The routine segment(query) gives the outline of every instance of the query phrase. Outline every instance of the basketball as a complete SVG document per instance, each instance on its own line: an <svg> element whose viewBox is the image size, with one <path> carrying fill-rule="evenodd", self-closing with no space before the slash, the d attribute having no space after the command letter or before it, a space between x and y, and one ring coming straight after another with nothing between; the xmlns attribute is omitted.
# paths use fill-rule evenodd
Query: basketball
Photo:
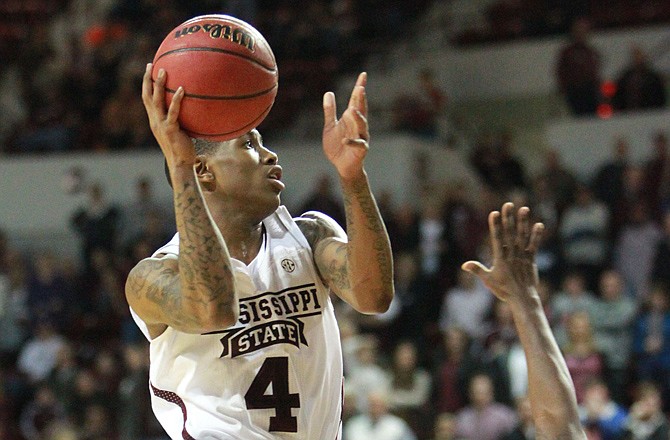
<svg viewBox="0 0 670 440"><path fill-rule="evenodd" d="M178 26L166 36L157 51L153 61L152 78L155 82L160 68L166 71L165 97L167 107L179 86L185 88L179 118L180 126L189 136L218 141L230 140L244 134L259 125L266 117L274 103L278 86L278 72L275 58L270 46L261 33L248 23L228 15L205 15L190 19Z"/></svg>

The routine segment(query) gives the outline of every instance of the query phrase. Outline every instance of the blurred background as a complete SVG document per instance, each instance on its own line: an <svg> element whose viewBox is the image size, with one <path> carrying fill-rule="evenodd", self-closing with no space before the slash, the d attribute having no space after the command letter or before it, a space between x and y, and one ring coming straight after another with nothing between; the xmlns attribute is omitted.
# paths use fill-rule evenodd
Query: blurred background
<svg viewBox="0 0 670 440"><path fill-rule="evenodd" d="M322 93L333 89L343 110L358 72L367 71L372 141L366 167L391 238L395 258L397 295L390 310L381 316L361 316L335 298L345 357L344 440L443 439L533 439L528 413L526 366L508 308L458 267L467 259L489 260L485 215L508 200L527 205L548 230L538 257L543 303L569 367L589 439L667 438L670 397L670 111L667 104L670 70L670 3L666 0L196 0L1 0L0 5L0 403L0 440L50 440L165 439L149 408L147 343L130 317L122 289L129 269L173 236L175 229L169 188L163 175L163 159L150 131L140 98L141 75L165 35L183 20L205 13L227 13L249 21L265 35L277 57L280 86L275 106L260 128L267 146L278 153L287 187L282 199L294 215L316 208L344 223L336 175L321 153Z"/></svg>

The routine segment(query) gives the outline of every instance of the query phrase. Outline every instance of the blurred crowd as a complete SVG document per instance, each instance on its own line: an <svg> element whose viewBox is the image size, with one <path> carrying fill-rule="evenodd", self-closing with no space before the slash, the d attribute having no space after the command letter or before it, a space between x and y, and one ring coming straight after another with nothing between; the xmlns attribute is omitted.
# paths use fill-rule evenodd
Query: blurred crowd
<svg viewBox="0 0 670 440"><path fill-rule="evenodd" d="M398 204L389 193L376 194L393 245L397 294L388 312L377 316L360 315L334 297L345 358L344 440L534 439L527 397L527 368L508 308L473 277L458 269L468 259L490 262L486 215L506 201L528 206L547 229L537 257L542 301L574 382L581 416L591 439L668 439L670 402L670 132L659 132L647 141L653 154L643 164L632 159L625 136L613 142L610 158L586 182L562 164L559 152L548 150L539 169L531 173L515 153L512 134L505 132L479 135L467 161L479 180L478 191L462 182L426 182L419 204ZM280 63L281 95L263 131L281 130L310 95L318 97L339 73L355 69L368 51L394 37L428 2L334 0L330 1L299 1L9 0L2 2L0 86L0 151L7 153L138 149L154 145L139 97L140 76L166 32L186 18L220 8L253 22L268 38ZM129 268L167 241L175 231L171 203L156 199L150 180L139 178L132 202L122 205L97 182L86 187L87 201L71 215L69 226L79 237L82 252L73 259L54 250L28 252L17 247L10 235L0 232L0 440L135 440L166 439L149 408L148 344L133 322L123 292ZM420 72L423 113L417 120L407 101L399 101L396 128L434 137L433 117L443 111L447 100L429 69ZM309 197L289 210L295 215L313 208L327 213L344 226L343 208L330 179L323 177ZM629 111L666 105L639 101L646 57L636 49L631 51L631 72L620 79L629 78L635 92L608 96L613 107ZM574 76L562 90L574 114L595 113L602 102L572 102L569 88ZM583 55L590 50L576 29L573 54ZM598 79L596 62L596 69L585 69L584 76ZM589 98L583 90L573 96Z"/></svg>
<svg viewBox="0 0 670 440"><path fill-rule="evenodd" d="M365 54L400 37L397 29L410 26L414 18L430 0L419 0L411 2L391 1L326 0L319 1L231 0L160 1L156 0L6 0L0 3L0 98L4 116L0 122L0 152L21 153L83 150L96 151L149 148L154 145L139 96L142 74L164 37L180 23L193 16L225 11L248 21L260 30L269 42L278 61L281 90L273 110L261 127L266 133L288 127L300 110L312 107L320 108L322 93L334 87L337 74L357 70Z"/></svg>

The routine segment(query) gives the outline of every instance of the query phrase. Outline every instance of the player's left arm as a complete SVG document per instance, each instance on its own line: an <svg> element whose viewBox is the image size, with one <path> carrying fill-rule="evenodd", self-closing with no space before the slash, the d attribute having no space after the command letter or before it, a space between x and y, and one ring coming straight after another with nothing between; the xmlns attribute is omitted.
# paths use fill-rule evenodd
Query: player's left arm
<svg viewBox="0 0 670 440"><path fill-rule="evenodd" d="M358 311L364 313L380 313L386 311L393 297L393 263L389 238L371 190L364 166L364 160L369 148L369 136L365 87L368 75L361 73L358 78L347 108L338 121L334 94L330 91L324 95L323 105L324 111L323 148L327 158L337 169L343 195L348 238L322 218L313 220L318 227L312 247L316 264L324 280L334 292Z"/></svg>

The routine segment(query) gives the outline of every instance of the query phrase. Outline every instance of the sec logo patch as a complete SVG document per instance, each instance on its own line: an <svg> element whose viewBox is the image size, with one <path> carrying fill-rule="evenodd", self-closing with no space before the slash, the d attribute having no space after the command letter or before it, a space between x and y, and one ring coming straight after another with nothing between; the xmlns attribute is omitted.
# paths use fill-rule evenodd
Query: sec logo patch
<svg viewBox="0 0 670 440"><path fill-rule="evenodd" d="M281 266L285 271L290 273L294 271L296 267L295 263L290 259L283 259L281 262Z"/></svg>

